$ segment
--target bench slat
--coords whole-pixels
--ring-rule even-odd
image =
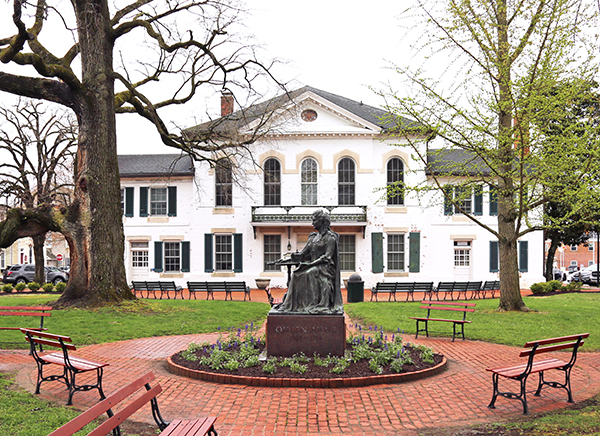
[[[456,320],[448,319],[428,318],[408,317],[411,319],[425,321],[440,321],[445,322],[464,323],[472,323],[472,321],[466,320]]]
[[[150,372],[127,386],[119,390],[93,406],[58,429],[47,436],[67,436],[73,434],[98,417],[110,409],[148,383],[155,379],[154,373]]]
[[[50,306],[0,306],[0,310],[21,310],[40,311],[51,311],[53,308]]]
[[[53,340],[63,339],[63,342],[72,342],[72,339],[68,336],[60,335],[49,333],[40,332],[36,331],[32,331],[37,337],[41,337]],[[25,335],[29,329],[23,328],[20,329]]]
[[[184,436],[203,435],[207,433],[214,424],[217,418],[215,417],[206,417],[193,420],[173,420],[165,430],[159,434],[162,436]]]
[[[46,345],[51,346],[57,348],[62,348],[62,345],[57,341],[53,341],[45,339],[39,338],[32,338],[32,340],[35,344],[42,345]],[[63,343],[64,347],[71,351],[75,351],[76,350],[76,346],[72,344],[68,343]],[[28,338],[26,335],[25,340],[28,342],[30,342],[29,336]],[[38,330],[36,330],[36,333],[42,333]]]
[[[540,346],[548,344],[556,343],[560,342],[575,341],[581,336],[583,340],[589,337],[589,333],[585,333],[578,335],[573,335],[560,337],[527,342],[523,348],[527,348],[531,347],[537,343]]]
[[[431,305],[433,306],[423,306],[419,307],[422,309],[441,310],[453,311],[468,312],[473,312],[476,310],[474,309],[467,308],[451,307],[438,307]]]
[[[568,343],[543,347],[539,347],[535,350],[535,354],[538,354],[562,350],[572,348],[577,344],[576,340],[575,342]],[[531,355],[532,350],[523,350],[519,355],[519,357],[523,357]],[[580,343],[580,346],[586,342],[582,340]]]
[[[27,316],[46,317],[51,316],[51,312],[28,312],[16,311],[12,312],[8,311],[0,311],[0,316]]]
[[[500,368],[490,368],[486,369],[486,370],[504,377],[512,378],[521,375],[525,370],[528,364],[524,363],[523,364],[515,365],[510,367]],[[563,367],[568,363],[558,359],[546,359],[548,360],[538,361],[533,363],[531,373],[535,373],[551,369],[555,369]]]

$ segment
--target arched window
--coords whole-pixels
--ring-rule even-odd
[[[215,172],[216,196],[216,206],[232,206],[232,167],[231,162],[227,159],[220,159],[216,164]]]
[[[404,205],[404,191],[403,187],[404,177],[404,166],[402,160],[398,158],[391,158],[387,164],[387,188],[388,192],[387,205]]]
[[[308,158],[303,161],[301,165],[301,205],[317,205],[318,197],[318,168],[317,163],[313,158]]]
[[[338,205],[355,205],[355,162],[350,158],[342,158],[338,164]]]
[[[264,169],[264,205],[281,205],[281,166],[279,161],[273,158],[265,160],[263,167]]]

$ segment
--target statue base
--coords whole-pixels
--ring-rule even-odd
[[[306,315],[284,314],[269,314],[267,318],[266,336],[267,344],[267,356],[290,357],[301,352],[310,357],[316,353],[321,356],[343,356],[345,351],[346,331],[344,315]]]

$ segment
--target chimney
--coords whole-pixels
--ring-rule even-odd
[[[229,115],[233,113],[234,103],[234,99],[233,95],[230,91],[224,90],[223,92],[222,90],[221,101],[221,116],[224,117]]]

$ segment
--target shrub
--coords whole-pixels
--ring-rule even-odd
[[[549,282],[542,282],[538,283],[535,283],[530,286],[531,291],[534,295],[538,295],[550,292],[550,286],[548,286]]]
[[[36,282],[31,282],[27,284],[27,288],[28,288],[33,292],[35,292],[39,290],[41,285]]]
[[[23,283],[20,283],[16,284],[15,288],[17,291],[18,292],[22,292],[26,287],[27,289],[27,284]]]
[[[580,282],[570,282],[565,287],[564,285],[562,289],[568,292],[579,291],[580,291],[582,287],[582,283]]]
[[[60,293],[64,292],[65,289],[67,285],[63,282],[59,282],[55,287],[55,290]]]
[[[552,280],[546,283],[549,288],[549,292],[554,291],[561,290],[563,286],[562,287],[562,282],[561,282],[557,280]]]
[[[2,292],[7,293],[9,293],[13,291],[13,285],[9,283],[10,284],[4,284],[1,288]]]
[[[42,288],[44,292],[52,292],[54,288],[54,285],[51,283],[47,283],[43,285]]]

